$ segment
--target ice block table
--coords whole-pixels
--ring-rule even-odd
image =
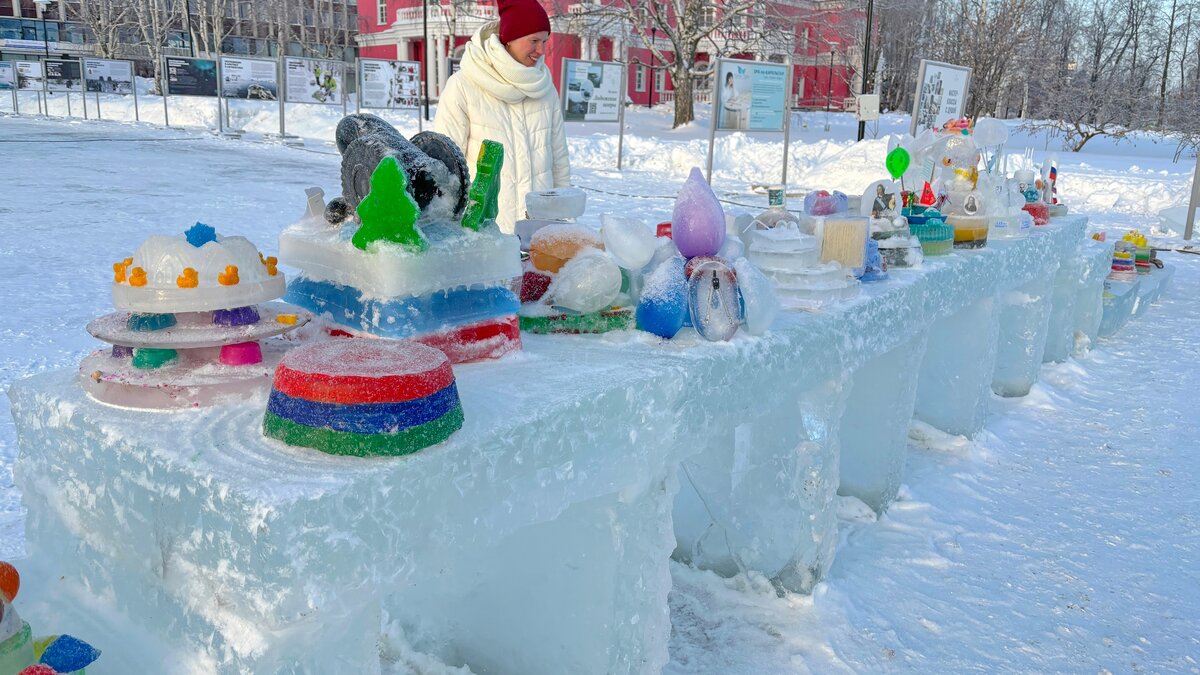
[[[382,620],[400,625],[416,648],[479,673],[656,673],[667,660],[669,557],[675,545],[670,518],[681,446],[673,442],[685,375],[666,364],[639,366],[638,359],[590,359],[545,343],[540,349],[499,362],[455,367],[467,422],[448,442],[409,457],[362,459],[329,456],[264,439],[259,433],[265,403],[169,413],[113,409],[88,399],[69,372],[46,373],[16,383],[10,394],[21,445],[15,475],[28,509],[27,546],[33,569],[22,610],[31,621],[81,635],[103,635],[109,613],[62,601],[66,596],[104,598],[146,632],[103,643],[105,655],[95,672],[378,673]],[[172,664],[144,662],[152,638],[165,641]]]
[[[997,294],[1054,275],[1046,269],[1082,237],[1084,218],[1068,218],[1026,241],[933,259],[920,269],[894,271],[892,281],[866,287],[858,300],[819,314],[782,313],[768,335],[708,344],[689,331],[671,342],[632,332],[595,336],[527,336],[524,350],[501,361],[455,367],[467,424],[445,444],[408,458],[359,460],[288,448],[259,436],[262,405],[169,413],[117,410],[88,400],[67,372],[44,374],[22,381],[11,392],[21,448],[15,474],[29,511],[27,543],[35,571],[24,614],[83,635],[102,634],[110,613],[92,611],[97,598],[138,623],[148,639],[102,645],[110,671],[327,672],[377,672],[380,640],[399,630],[419,650],[481,673],[656,673],[666,660],[670,554],[727,575],[745,569],[760,571],[787,588],[806,590],[828,570],[837,540],[834,500],[839,487],[883,510],[900,484],[911,412],[942,415],[929,421],[968,434],[986,413],[1000,329]],[[169,645],[170,663],[147,663],[140,651],[151,636]],[[77,608],[52,600],[66,595],[90,600]]]

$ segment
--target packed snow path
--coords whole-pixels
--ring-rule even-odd
[[[723,579],[674,564],[672,673],[1063,671],[1068,672],[1200,672],[1200,522],[1200,461],[1193,401],[1200,376],[1195,369],[1200,308],[1187,301],[1200,291],[1200,258],[1172,255],[1178,271],[1164,301],[1078,362],[1043,368],[1043,381],[1023,400],[995,400],[987,430],[973,443],[926,434],[908,457],[905,496],[878,522],[847,520],[834,569],[815,595],[778,598],[769,584],[753,578]],[[71,367],[96,344],[82,329],[87,320],[109,309],[110,262],[152,232],[180,230],[198,219],[244,234],[272,253],[280,227],[301,214],[303,188],[316,183],[337,194],[337,158],[307,151],[223,141],[192,131],[20,119],[0,119],[6,187],[0,209],[0,248],[5,266],[0,285],[7,315],[0,327],[0,387],[30,371]],[[0,398],[0,559],[21,556],[23,521],[9,471],[15,447],[5,396]],[[645,194],[672,194],[682,177],[576,169],[576,182]],[[1182,193],[1178,180],[1151,173],[1134,178],[1114,167],[1105,180],[1153,187],[1160,182]],[[589,212],[621,208],[601,198],[589,204]],[[1159,167],[1153,157],[1131,157],[1146,170]],[[669,214],[669,201],[647,206]],[[332,153],[333,149],[310,143],[310,150]],[[1097,224],[1118,225],[1093,212]]]

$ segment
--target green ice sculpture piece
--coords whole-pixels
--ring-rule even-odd
[[[420,213],[420,209],[407,190],[408,179],[394,155],[381,159],[371,176],[369,193],[359,204],[356,210],[362,224],[352,238],[353,246],[365,251],[373,241],[386,241],[396,243],[415,251],[424,251],[428,245],[423,233],[415,225]]]
[[[467,208],[462,220],[463,226],[478,232],[485,221],[494,220],[498,213],[498,197],[500,186],[500,177],[504,156],[504,149],[501,143],[489,140],[483,140],[474,178],[470,188]]]

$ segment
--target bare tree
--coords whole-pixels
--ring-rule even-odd
[[[175,26],[182,25],[184,16],[184,0],[131,0],[134,17],[143,42],[153,63],[156,92],[163,92],[163,75],[162,68],[164,51],[171,31]]]
[[[102,58],[115,58],[118,54],[121,42],[120,35],[121,30],[126,27],[133,16],[133,9],[128,0],[86,0],[68,5],[68,17],[79,21],[87,27],[95,38],[94,46],[96,55]]]
[[[236,8],[232,0],[191,0],[192,7],[197,13],[198,31],[194,33],[199,52],[214,57],[221,53],[224,40],[232,33],[233,21],[233,12]]]

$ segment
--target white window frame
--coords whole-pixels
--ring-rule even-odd
[[[635,92],[646,92],[646,75],[647,67],[644,65],[640,64],[636,67],[635,74]]]
[[[381,26],[388,26],[387,13],[387,0],[377,0],[377,20]]]
[[[665,76],[666,74],[665,69],[659,69],[654,72],[654,86],[656,92],[661,93],[665,91]]]

